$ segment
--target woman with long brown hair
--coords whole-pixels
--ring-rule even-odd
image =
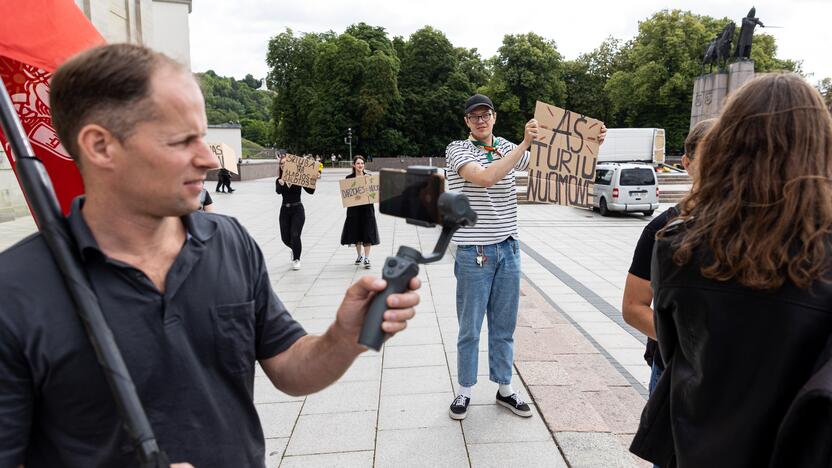
[[[795,74],[767,74],[752,80],[730,97],[719,119],[700,145],[695,163],[699,174],[689,195],[680,203],[680,216],[659,234],[653,257],[652,280],[659,347],[667,367],[647,405],[631,450],[661,466],[757,467],[778,466],[785,460],[792,466],[812,465],[823,450],[829,457],[831,440],[820,440],[821,430],[797,438],[782,427],[801,427],[790,410],[800,403],[799,391],[822,366],[828,367],[832,327],[832,119],[817,91]],[[831,434],[832,420],[826,420],[825,434]],[[796,439],[803,448],[793,452]]]

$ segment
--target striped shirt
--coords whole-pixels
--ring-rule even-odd
[[[489,161],[486,156],[487,152],[469,140],[458,140],[450,143],[446,149],[446,173],[448,190],[465,193],[478,216],[477,225],[470,227],[463,227],[456,232],[452,240],[459,245],[489,245],[501,242],[509,237],[518,238],[517,217],[517,203],[515,179],[515,170],[527,170],[531,154],[527,150],[512,170],[505,176],[490,188],[478,186],[466,180],[459,175],[459,170],[468,163],[477,163],[486,168],[498,160]],[[518,146],[502,138],[496,138],[496,147],[503,158]]]

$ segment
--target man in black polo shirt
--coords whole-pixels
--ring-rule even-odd
[[[53,120],[60,139],[79,166],[87,193],[74,201],[68,224],[79,256],[99,300],[160,445],[174,462],[189,462],[198,467],[264,466],[264,437],[252,399],[255,359],[278,389],[293,395],[313,393],[336,381],[364,349],[356,341],[372,292],[383,290],[384,282],[366,276],[349,288],[331,326],[322,336],[308,336],[272,291],[263,256],[255,242],[235,219],[197,211],[206,173],[219,164],[203,140],[207,126],[203,97],[192,75],[169,58],[138,46],[119,44],[92,49],[67,62],[55,73],[50,91]],[[36,233],[0,255],[0,425],[0,466],[52,467],[135,466],[136,456],[121,426],[113,398],[62,279],[41,236]],[[382,327],[389,333],[401,331],[412,316],[419,297],[413,291],[391,297]]]
[[[656,334],[652,306],[653,295],[650,283],[650,273],[652,254],[656,234],[678,215],[678,211],[675,206],[670,208],[652,220],[644,229],[637,244],[627,278],[623,295],[622,314],[625,321],[649,337],[644,358],[651,367],[651,376],[648,389],[651,394],[664,368],[656,341]],[[683,165],[695,179],[696,172],[691,166],[694,159],[697,146],[708,130],[714,124],[714,119],[700,121],[689,133],[685,141],[685,154],[682,158]]]

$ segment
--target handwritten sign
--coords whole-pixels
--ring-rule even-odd
[[[218,159],[220,163],[220,167],[224,168],[233,173],[238,174],[237,164],[238,158],[233,149],[228,145],[224,143],[209,143],[209,147],[212,152]]]
[[[584,207],[592,207],[594,178],[599,146],[598,139],[602,125],[600,121],[538,101],[536,105],[535,118],[540,126],[538,139],[532,143],[529,171],[528,198],[532,202]]]
[[[379,182],[378,175],[371,175],[366,176],[344,179],[339,182],[342,203],[343,207],[350,207],[371,204],[379,202]]]
[[[297,185],[314,189],[318,178],[318,163],[312,159],[299,157],[299,156],[288,154],[284,165],[281,179],[288,184]]]

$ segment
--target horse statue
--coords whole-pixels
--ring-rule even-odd
[[[735,24],[732,22],[726,25],[720,33],[716,35],[715,39],[708,44],[703,60],[702,67],[702,74],[704,74],[705,66],[710,66],[709,73],[713,73],[713,66],[716,65],[718,71],[724,69],[730,56],[732,42],[735,29]]]

